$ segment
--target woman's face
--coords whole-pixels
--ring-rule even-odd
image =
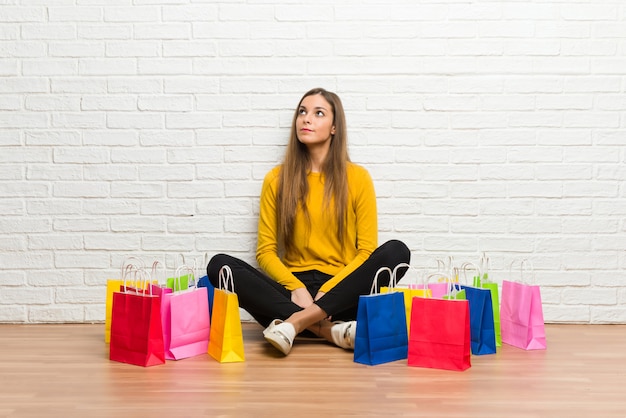
[[[321,94],[306,96],[302,101],[298,110],[298,115],[296,121],[296,129],[298,140],[309,147],[316,147],[322,145],[329,146],[332,136],[335,132],[333,112],[332,107]]]

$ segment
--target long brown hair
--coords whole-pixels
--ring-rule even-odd
[[[307,178],[311,162],[307,147],[299,141],[297,135],[296,122],[300,106],[304,98],[313,95],[321,95],[330,105],[332,109],[335,132],[331,139],[330,148],[322,167],[321,172],[324,178],[324,206],[334,211],[337,227],[336,233],[343,250],[348,204],[347,165],[350,160],[347,149],[347,138],[345,114],[340,98],[336,94],[321,88],[314,88],[303,95],[295,111],[292,121],[289,141],[279,177],[277,200],[277,210],[278,238],[286,250],[292,249],[294,240],[294,227],[297,208],[301,208],[308,221],[309,217],[306,201],[309,188]]]

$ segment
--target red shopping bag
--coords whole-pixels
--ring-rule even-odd
[[[547,348],[541,296],[540,287],[532,283],[535,279],[531,279],[529,283],[506,280],[502,281],[502,293],[500,313],[500,319],[502,342],[526,350],[541,350]],[[523,260],[521,264],[521,280],[524,281],[523,272],[528,260]],[[530,267],[532,277],[532,268]]]
[[[113,293],[110,348],[110,360],[142,366],[150,366],[165,363],[160,306],[160,297],[147,292],[129,291],[124,284],[124,290]],[[148,273],[142,270],[140,273],[145,277],[149,277]]]
[[[408,346],[408,365],[411,366],[449,370],[462,371],[471,367],[470,350],[470,328],[469,305],[467,300],[423,298],[415,297],[413,301],[411,324]]]
[[[171,360],[178,360],[207,353],[210,333],[210,322],[209,309],[207,301],[207,288],[198,288],[193,282],[193,272],[188,266],[177,269],[176,276],[177,280],[181,278],[183,270],[187,272],[186,277],[192,279],[191,286],[184,290],[167,293],[163,295],[162,310],[164,321],[163,329],[164,333],[165,358]]]

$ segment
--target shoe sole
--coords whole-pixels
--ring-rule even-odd
[[[278,333],[264,333],[265,339],[274,347],[286,356],[291,350],[291,345],[288,344],[287,338],[282,335]]]

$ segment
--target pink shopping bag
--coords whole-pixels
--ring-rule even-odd
[[[524,265],[529,261],[523,259],[520,269],[522,273],[521,281],[503,280],[502,285],[502,293],[500,313],[500,319],[502,342],[526,350],[536,350],[547,349],[540,287],[532,283],[525,283],[523,276]]]

